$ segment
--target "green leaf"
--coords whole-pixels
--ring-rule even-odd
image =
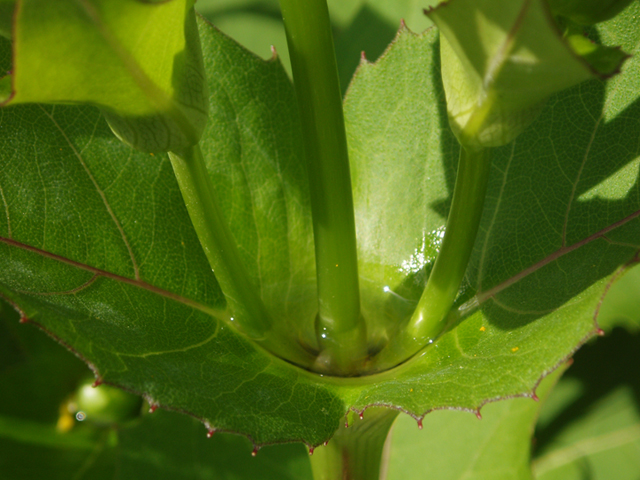
[[[367,320],[373,344],[383,343],[413,310],[424,286],[424,264],[433,259],[445,219],[429,206],[432,201],[447,195],[446,177],[441,164],[440,152],[457,152],[457,145],[442,119],[443,97],[438,98],[439,82],[436,75],[424,70],[431,67],[437,34],[433,29],[418,37],[402,27],[392,46],[375,65],[363,60],[351,85],[345,101],[345,119],[349,144],[358,244],[358,254],[363,314]]]
[[[206,87],[194,13],[191,0],[174,0],[159,3],[134,0],[86,0],[74,1],[22,0],[16,12],[14,31],[14,55],[12,79],[12,94],[5,102],[11,105],[23,103],[60,103],[93,104],[102,108],[115,133],[122,139],[141,150],[154,152],[179,149],[198,142],[207,119]]]
[[[639,337],[617,329],[611,334],[577,353],[574,364],[566,373],[543,407],[536,435],[538,444],[533,465],[537,480],[603,480],[608,479],[637,480],[640,467],[640,461],[637,453],[640,446],[640,409],[637,394],[640,384],[636,366],[638,365]]]
[[[153,403],[193,414],[214,428],[249,434],[256,443],[302,440],[314,446],[332,436],[347,409],[383,405],[401,409],[418,418],[434,408],[477,409],[490,399],[531,394],[540,377],[564,361],[596,328],[592,319],[605,287],[620,265],[630,262],[639,247],[637,164],[639,65],[634,56],[621,76],[606,85],[595,80],[553,98],[536,123],[511,147],[497,149],[481,232],[458,306],[467,302],[449,331],[416,358],[389,372],[351,380],[316,376],[284,362],[239,336],[223,318],[224,301],[189,221],[167,159],[133,152],[115,141],[94,108],[18,106],[2,111],[0,225],[0,292],[18,305],[26,316],[53,333],[92,364],[104,380],[146,395]],[[420,293],[446,217],[458,146],[447,126],[443,92],[439,80],[437,34],[432,30],[419,37],[404,30],[378,64],[362,64],[345,104],[353,168],[363,300],[375,342],[385,343],[387,334],[408,315]],[[277,62],[261,62],[210,27],[200,25],[214,105],[202,146],[236,242],[268,308],[283,318],[281,324],[309,343],[315,300],[311,230],[291,84]],[[597,29],[604,42],[621,44],[630,52],[638,48],[634,9]]]
[[[202,41],[205,52],[205,63],[209,72],[211,99],[211,119],[205,131],[201,144],[204,157],[218,194],[222,209],[252,280],[272,317],[278,319],[275,326],[285,337],[296,339],[306,345],[317,346],[314,327],[317,304],[313,232],[306,166],[303,159],[301,132],[292,84],[277,58],[263,62],[211,27],[202,25]]]
[[[84,364],[32,327],[18,325],[15,316],[2,312],[0,321],[0,390],[11,393],[0,398],[0,445],[4,454],[0,457],[0,468],[3,480],[26,480],[46,477],[59,480],[82,479],[145,478],[203,480],[214,478],[234,479],[311,479],[307,450],[301,445],[286,445],[264,448],[255,459],[250,457],[252,446],[247,439],[221,433],[208,440],[199,422],[182,415],[160,411],[136,421],[119,425],[117,429],[101,428],[71,419],[71,424],[63,431],[56,427],[63,404],[87,370]],[[11,314],[11,309],[5,305],[5,312]]]
[[[450,316],[450,328],[440,339],[402,366],[370,378],[371,383],[351,390],[350,404],[355,411],[377,404],[395,406],[418,417],[442,406],[476,410],[490,399],[519,395],[530,396],[542,373],[553,370],[599,329],[594,321],[602,295],[620,267],[632,261],[640,247],[640,208],[637,133],[640,129],[638,60],[634,58],[626,65],[623,73],[606,84],[595,80],[553,97],[536,122],[513,145],[496,149],[480,231],[457,308]],[[449,204],[458,146],[446,128],[444,101],[438,82],[438,70],[428,59],[439,51],[434,31],[418,36],[402,30],[391,49],[375,64],[362,63],[346,98],[345,112],[352,165],[360,260],[365,315],[369,321],[401,326],[418,299],[435,254]],[[598,28],[602,40],[636,52],[640,38],[634,17],[639,14],[640,2],[624,14]]]
[[[626,56],[622,51],[593,45],[588,40],[577,37],[574,42],[564,40],[559,29],[552,18],[545,0],[498,1],[452,0],[426,12],[441,31],[442,73],[450,124],[462,144],[472,147],[488,147],[506,145],[524,130],[539,114],[542,102],[555,93],[589,79],[610,75],[619,69]],[[594,55],[593,50],[597,50],[598,61],[588,62]]]
[[[537,403],[530,399],[511,399],[486,405],[481,421],[465,412],[445,411],[433,412],[423,420],[423,427],[420,431],[408,416],[399,416],[390,435],[386,469],[388,480],[401,480],[423,479],[426,471],[430,480],[452,480],[456,479],[479,480],[531,480],[530,455],[533,430],[541,405],[567,366],[563,366],[544,379],[536,390],[542,402]]]
[[[193,414],[214,429],[246,433],[258,444],[289,439],[319,444],[334,432],[345,409],[334,393],[315,382],[316,376],[297,370],[248,342],[217,317],[224,307],[222,295],[193,230],[167,158],[134,153],[111,136],[99,114],[92,108],[23,106],[2,110],[4,168],[0,180],[5,215],[0,218],[2,258],[1,291],[22,309],[23,315],[57,336],[93,366],[103,380],[145,395],[151,403]],[[204,22],[202,28],[215,105],[211,113],[213,120],[203,144],[215,183],[224,186],[222,193],[233,230],[248,259],[255,262],[257,250],[269,263],[250,265],[267,305],[283,318],[307,319],[312,329],[315,294],[310,220],[306,213],[308,201],[297,177],[305,178],[300,166],[295,124],[290,117],[292,87],[278,62],[266,63],[247,53]],[[264,84],[236,69],[241,85],[228,91],[230,78],[214,74],[216,70],[232,75],[231,65],[257,70]],[[37,144],[35,156],[29,146],[34,133],[47,141]],[[265,102],[259,103],[245,89],[249,84]],[[292,301],[275,294],[286,285]],[[235,126],[222,131],[224,124]]]

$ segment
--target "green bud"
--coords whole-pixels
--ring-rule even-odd
[[[450,125],[462,145],[471,149],[502,146],[509,143],[521,133],[537,118],[547,98],[556,93],[591,78],[603,78],[617,72],[627,55],[618,49],[599,46],[586,39],[566,38],[559,34],[558,26],[549,14],[547,0],[449,0],[426,13],[440,29],[441,45],[441,67]]]
[[[548,0],[552,13],[557,16],[562,16],[582,25],[591,25],[611,19],[618,14],[634,0]]]
[[[84,420],[103,425],[125,422],[136,418],[140,415],[143,402],[141,397],[132,394],[112,386],[102,384],[93,388],[93,381],[89,380],[80,385],[76,393],[75,400],[75,405],[77,409],[76,416],[78,420],[84,421]]]

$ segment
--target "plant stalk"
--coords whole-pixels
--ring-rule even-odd
[[[318,313],[316,321],[316,332],[322,352],[319,361],[326,368],[337,374],[355,373],[356,366],[366,355],[366,325],[361,315],[354,214],[347,146],[340,89],[328,10],[326,0],[279,0],[286,31],[302,128],[304,146],[308,169],[313,220],[318,292]]]
[[[394,366],[412,356],[435,339],[445,326],[444,321],[453,305],[463,279],[473,249],[483,210],[490,169],[491,150],[487,148],[471,149],[461,146],[458,169],[451,207],[447,221],[445,233],[440,250],[420,300],[408,324],[379,356],[377,369],[384,369]]]
[[[347,429],[342,425],[326,446],[318,447],[311,457],[311,462],[314,480],[376,480],[380,478],[382,458],[385,442],[392,425],[399,412],[388,408],[371,408],[366,411],[362,420],[355,418]]]
[[[220,209],[212,182],[206,168],[199,144],[179,153],[169,151],[169,156],[190,217],[206,256],[223,290],[232,314],[231,319],[251,338],[259,340],[266,336],[271,327],[271,320],[264,305],[242,263],[234,240]]]

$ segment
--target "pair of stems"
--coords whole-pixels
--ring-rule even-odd
[[[320,344],[333,363],[330,370],[351,373],[350,369],[361,367],[367,351],[366,324],[360,313],[355,225],[348,157],[341,98],[331,28],[326,0],[280,0],[287,37],[309,171],[318,283],[319,310],[316,328]],[[376,371],[392,367],[418,352],[442,331],[445,319],[455,300],[471,254],[482,214],[490,166],[489,149],[473,149],[462,147],[451,208],[440,252],[414,314],[400,333],[370,364]]]
[[[325,0],[281,0],[281,7],[286,28],[301,122],[305,154],[309,175],[315,246],[318,289],[318,313],[314,324],[321,353],[312,365],[302,364],[311,368],[340,375],[356,375],[367,354],[366,324],[361,314],[356,245],[355,224],[347,147],[338,75],[328,11]],[[198,145],[170,155],[173,168],[194,226],[207,257],[221,284],[237,325],[250,337],[274,349],[273,343],[283,343],[271,336],[273,322],[241,262],[238,250],[222,214]]]
[[[418,305],[408,324],[374,360],[368,359],[366,322],[361,314],[355,224],[348,154],[340,90],[330,21],[326,0],[280,0],[287,36],[301,123],[309,179],[313,220],[318,290],[318,311],[315,328],[321,352],[314,366],[303,355],[293,356],[305,366],[336,375],[358,375],[368,368],[379,370],[395,366],[420,350],[442,330],[445,318],[455,299],[472,250],[482,211],[489,169],[488,150],[471,150],[462,148],[453,200],[440,252]],[[273,322],[242,264],[237,248],[216,201],[215,193],[198,146],[171,155],[172,164],[193,223],[209,261],[225,290],[232,312],[240,328],[252,338],[267,343],[272,339]]]

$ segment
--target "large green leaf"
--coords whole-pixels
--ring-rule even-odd
[[[330,437],[347,409],[380,404],[404,410],[417,418],[435,408],[479,409],[487,401],[514,395],[531,395],[541,376],[556,367],[596,330],[592,317],[607,283],[620,265],[629,262],[637,250],[639,206],[633,166],[637,164],[637,130],[638,61],[633,58],[620,78],[609,84],[590,82],[553,99],[529,132],[513,146],[497,150],[482,230],[468,275],[468,292],[461,297],[458,323],[418,357],[387,373],[350,380],[321,377],[290,366],[244,339],[216,315],[224,308],[223,298],[191,226],[166,157],[135,153],[115,141],[98,113],[91,108],[20,106],[2,111],[1,218],[0,291],[36,322],[90,362],[104,380],[144,394],[152,403],[193,414],[212,428],[249,434],[256,443],[299,440],[316,445]],[[406,319],[420,292],[441,235],[453,179],[457,146],[447,126],[437,62],[437,34],[434,29],[418,37],[404,30],[378,64],[363,64],[350,90],[345,107],[353,167],[364,307],[378,341],[384,342],[388,324]],[[200,25],[212,101],[210,123],[201,146],[243,259],[264,300],[282,327],[312,344],[311,326],[315,307],[312,242],[292,87],[279,63],[260,61],[207,25]],[[604,41],[637,50],[636,4],[629,14],[599,28]]]
[[[600,300],[619,267],[635,260],[640,234],[640,207],[637,133],[640,129],[638,60],[634,58],[620,75],[607,84],[592,80],[552,98],[537,121],[514,144],[495,151],[485,211],[457,311],[451,314],[452,325],[435,344],[399,368],[379,376],[377,382],[352,390],[352,408],[361,409],[372,404],[392,405],[419,416],[433,409],[447,407],[476,410],[488,400],[513,395],[532,395],[541,373],[552,370],[598,330],[594,320]],[[360,259],[363,276],[363,304],[367,314],[384,311],[386,321],[401,325],[415,305],[434,256],[447,211],[457,149],[446,127],[446,117],[437,68],[428,59],[438,51],[435,31],[417,37],[405,30],[377,64],[362,64],[346,98],[345,112],[351,152]],[[638,1],[624,15],[598,28],[602,40],[636,53],[640,36],[635,19],[640,8]]]
[[[293,368],[252,345],[214,315],[224,307],[223,297],[193,230],[167,157],[138,154],[115,140],[95,108],[18,106],[1,111],[3,167],[0,182],[3,201],[1,290],[31,321],[36,322],[87,360],[103,380],[144,394],[152,403],[193,414],[216,430],[231,430],[251,435],[256,444],[294,439],[319,444],[334,432],[346,408],[333,392],[311,380],[313,376]],[[290,116],[292,88],[278,62],[263,63],[203,22],[202,29],[215,102],[208,140],[202,143],[210,165],[219,167],[213,178],[225,182],[222,194],[231,224],[267,304],[282,318],[303,317],[309,291],[314,292],[313,260],[312,254],[300,253],[311,246],[309,218],[305,219],[304,183],[300,184],[296,125]],[[277,263],[279,268],[254,264],[256,252]],[[286,287],[294,301],[274,300],[272,293]],[[229,83],[234,67],[241,82],[236,88]],[[236,216],[245,220],[248,213],[253,222],[236,224]],[[254,70],[257,81],[237,65]],[[228,174],[233,176],[233,194],[229,194]],[[272,218],[277,220],[272,230],[264,231]],[[224,123],[236,128],[217,132]],[[283,249],[291,236],[290,251]],[[256,103],[254,94],[265,101]],[[241,197],[249,191],[253,198]]]

